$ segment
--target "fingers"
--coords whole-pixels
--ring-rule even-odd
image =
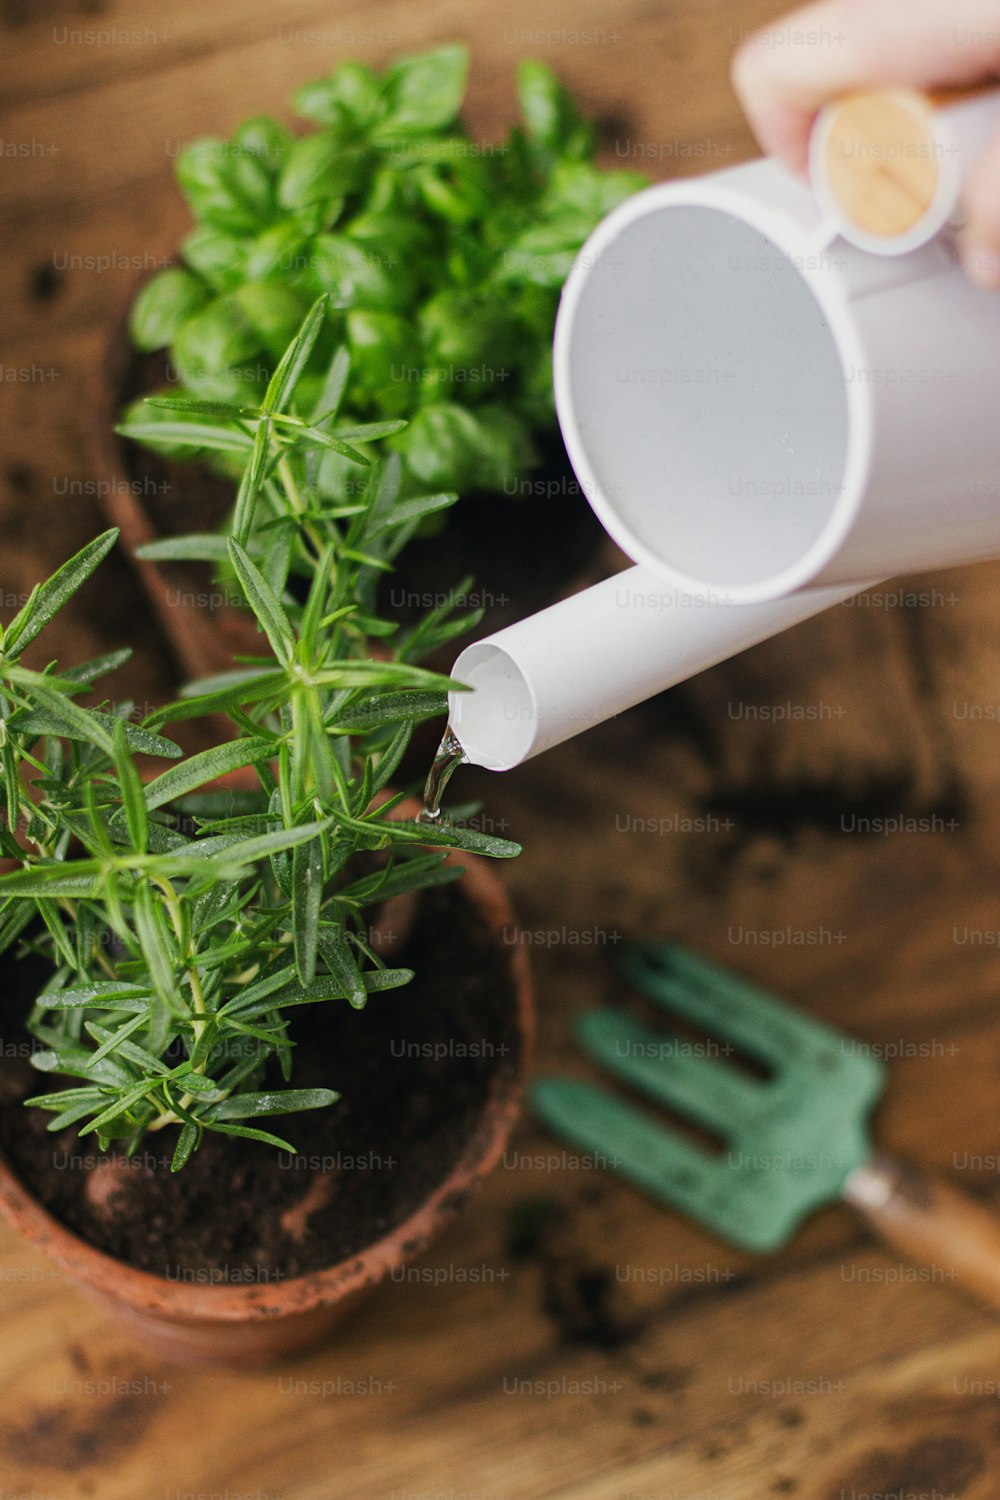
[[[996,136],[973,170],[963,194],[966,221],[961,240],[963,263],[968,274],[976,283],[990,289],[1000,289],[1000,136]]]
[[[817,0],[775,21],[743,42],[733,60],[733,84],[764,152],[777,156],[795,171],[805,171],[809,134],[817,109],[828,100],[853,89],[881,85],[940,87],[979,81],[997,70],[1000,59],[1000,7],[995,0]]]

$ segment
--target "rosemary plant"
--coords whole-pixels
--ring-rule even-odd
[[[181,1168],[209,1131],[293,1147],[264,1126],[273,1116],[329,1105],[339,1096],[333,1089],[294,1087],[294,1014],[299,1006],[333,1002],[362,1008],[371,994],[409,982],[411,971],[386,966],[366,936],[372,908],[394,894],[441,884],[459,873],[444,863],[448,847],[508,857],[518,846],[471,830],[396,819],[391,784],[417,721],[442,712],[449,681],[419,666],[420,659],[469,623],[445,605],[405,631],[375,614],[376,582],[423,517],[453,502],[448,494],[400,498],[400,456],[375,453],[386,427],[333,426],[347,371],[347,358],[334,352],[309,418],[296,413],[296,389],[312,355],[326,313],[322,299],[308,314],[257,404],[188,403],[175,417],[198,425],[200,442],[241,456],[244,464],[231,537],[202,537],[187,544],[199,555],[226,556],[261,630],[261,652],[222,675],[189,684],[179,700],[134,723],[130,705],[79,701],[129,655],[123,651],[67,669],[25,667],[21,655],[97,567],[115,542],[114,530],[96,539],[39,587],[0,635],[0,757],[5,813],[0,852],[17,867],[0,878],[0,952],[41,954],[50,967],[29,1016],[36,1068],[66,1077],[67,1085],[27,1101],[52,1113],[51,1130],[73,1126],[130,1152],[152,1130],[174,1132],[173,1167]],[[366,476],[352,504],[317,507],[297,481],[333,451]],[[188,718],[217,725],[223,715],[229,734],[207,750],[187,755],[162,731]],[[230,773],[246,774],[250,787],[221,794],[212,785]]]

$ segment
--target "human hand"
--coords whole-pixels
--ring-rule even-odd
[[[806,170],[809,134],[817,112],[824,103],[854,89],[884,86],[906,86],[929,89],[980,83],[1000,74],[1000,0],[817,0],[777,19],[742,42],[733,59],[733,84],[763,150],[802,174]],[[960,240],[964,266],[971,278],[981,285],[1000,290],[1000,133],[971,172],[963,193],[964,224]]]

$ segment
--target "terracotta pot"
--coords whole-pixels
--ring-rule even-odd
[[[280,1282],[222,1286],[176,1283],[135,1268],[96,1249],[62,1226],[30,1193],[0,1157],[0,1207],[18,1230],[106,1307],[144,1347],[176,1362],[225,1366],[267,1366],[321,1343],[339,1320],[392,1271],[407,1264],[434,1240],[485,1176],[498,1165],[516,1119],[533,1035],[533,994],[526,949],[504,941],[515,998],[522,1057],[518,1074],[496,1078],[459,1160],[418,1209],[382,1239],[337,1265]],[[507,895],[485,860],[464,854],[460,859],[467,872],[461,886],[500,942],[514,920]]]

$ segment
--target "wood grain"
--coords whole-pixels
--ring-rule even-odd
[[[827,187],[843,216],[840,221],[878,237],[894,238],[912,229],[932,207],[938,187],[939,170],[934,151],[934,137],[931,109],[918,98],[901,100],[888,91],[875,90],[848,96],[831,108],[827,126],[826,148],[822,158]]]
[[[0,1229],[0,1495],[111,1500],[226,1492],[298,1500],[613,1500],[757,1500],[774,1495],[819,1500],[895,1490],[993,1500],[998,1459],[996,1321],[963,1298],[945,1275],[916,1280],[841,1207],[815,1215],[782,1255],[755,1262],[651,1205],[602,1171],[580,1166],[526,1121],[497,1176],[424,1262],[429,1281],[392,1285],[355,1316],[331,1348],[277,1376],[196,1374],[154,1365],[8,1231]],[[670,934],[788,996],[889,1058],[890,1084],[876,1121],[877,1140],[1000,1205],[995,1102],[1000,1071],[1000,845],[1000,622],[994,566],[907,582],[901,595],[819,618],[505,778],[464,772],[458,795],[482,795],[494,827],[524,840],[527,852],[508,873],[540,979],[540,1069],[583,1072],[569,1033],[579,1011],[622,995],[607,959],[623,936]],[[187,220],[171,179],[172,142],[227,130],[253,110],[286,113],[290,90],[351,54],[379,63],[394,52],[457,36],[473,43],[469,121],[486,139],[501,134],[512,114],[514,61],[527,52],[547,58],[602,120],[607,162],[641,161],[655,178],[728,165],[754,152],[728,84],[727,57],[738,39],[781,7],[762,0],[510,0],[388,0],[377,8],[341,0],[224,0],[216,5],[5,0],[0,16],[9,66],[2,136],[34,154],[3,158],[5,368],[56,370],[53,378],[4,379],[0,584],[15,597],[101,525],[86,454],[100,352],[141,265],[170,253]],[[58,650],[79,655],[133,639],[137,652],[112,689],[154,703],[171,689],[171,667],[134,579],[121,559],[59,629]],[[116,28],[155,40],[59,42],[60,31]]]

